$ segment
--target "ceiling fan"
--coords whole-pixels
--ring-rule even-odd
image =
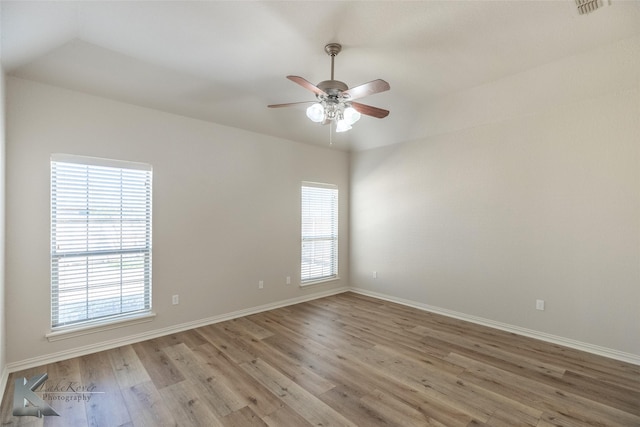
[[[314,85],[302,77],[289,75],[287,78],[315,94],[317,101],[308,101],[268,105],[269,108],[276,108],[294,106],[304,104],[311,104],[306,111],[307,117],[317,123],[327,124],[333,121],[336,123],[336,132],[343,132],[349,130],[362,114],[378,118],[383,118],[389,115],[390,111],[353,101],[364,97],[389,90],[390,86],[386,81],[378,79],[349,89],[345,83],[334,79],[334,60],[343,47],[337,43],[330,43],[325,46],[325,51],[331,58],[331,78]]]

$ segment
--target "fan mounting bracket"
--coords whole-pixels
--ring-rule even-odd
[[[340,53],[342,48],[341,44],[337,43],[330,43],[325,46],[325,51],[329,56],[334,57],[338,55],[338,53]]]

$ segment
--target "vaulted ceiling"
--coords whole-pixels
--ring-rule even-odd
[[[306,119],[304,108],[267,109],[268,104],[313,100],[314,95],[284,78],[288,75],[300,75],[315,84],[330,77],[330,60],[323,48],[329,41],[343,44],[343,49],[336,59],[335,77],[352,87],[380,77],[389,82],[392,90],[360,100],[364,103],[392,111],[385,120],[364,116],[350,131],[333,136],[334,148],[357,150],[424,138],[437,130],[433,111],[453,96],[544,65],[640,34],[640,1],[604,0],[604,7],[586,15],[578,15],[574,0],[550,1],[316,1],[112,1],[49,2],[1,1],[1,63],[8,74],[125,102],[305,143],[329,145],[329,127],[316,124]]]

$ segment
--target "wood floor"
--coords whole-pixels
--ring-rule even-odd
[[[11,374],[0,412],[3,426],[239,426],[325,426],[640,426],[640,367],[351,293],[345,293],[48,365]],[[12,416],[14,379],[44,373],[49,377],[42,390],[49,390],[48,402],[60,415],[41,418]]]

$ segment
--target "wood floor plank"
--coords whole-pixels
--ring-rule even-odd
[[[301,416],[291,409],[290,407],[283,405],[275,411],[268,415],[263,417],[263,421],[270,427],[311,427],[314,425],[311,424]]]
[[[281,353],[275,351],[269,345],[268,350],[258,352],[260,359],[277,369],[286,376],[308,392],[316,396],[325,392],[336,386],[331,381],[318,374],[313,370],[304,366],[305,365]]]
[[[159,391],[164,400],[175,419],[179,421],[179,425],[199,427],[215,427],[224,426],[223,422],[214,413],[214,412],[203,399],[199,392],[188,381],[185,381],[165,387]]]
[[[199,328],[198,332],[209,342],[212,343],[224,353],[228,357],[236,363],[248,362],[256,358],[258,356],[253,353],[251,348],[246,345],[231,334],[231,335],[225,332],[226,324],[215,324]]]
[[[412,361],[390,351],[381,346],[377,346],[366,352],[355,353],[355,350],[350,351],[358,356],[354,363],[361,363],[368,366],[368,370],[376,369],[388,377],[392,378],[420,391],[431,399],[439,401],[469,415],[474,419],[484,422],[489,419],[494,409],[489,404],[488,400],[481,397],[474,390],[458,380],[457,376],[432,368],[427,364]]]
[[[136,427],[147,426],[307,427],[312,426],[427,426],[466,427],[476,426],[577,427],[589,426],[640,427],[640,366],[626,363],[354,293],[343,293],[128,345],[10,374],[0,410],[2,426]],[[13,380],[47,372],[49,387],[62,380],[100,392],[81,404],[51,402],[60,411],[61,417],[16,417],[12,415]]]
[[[174,417],[172,412],[164,401],[153,382],[147,381],[123,389],[122,391],[125,403],[132,420],[132,424],[137,427],[170,427],[180,425]],[[71,424],[74,425],[83,425],[81,424]]]
[[[596,399],[599,403],[604,403],[615,408],[640,416],[640,392],[608,382],[601,381],[575,373],[571,371],[567,371],[563,377],[561,382],[553,382],[559,389],[576,393],[584,397],[588,397]]]
[[[204,400],[209,408],[220,418],[224,417],[246,406],[247,402],[227,386],[225,382],[216,380],[217,372],[207,365],[201,362],[186,344],[180,344],[163,349],[182,373],[185,378],[185,383],[189,384],[193,392],[197,394],[201,400]]]
[[[537,372],[549,376],[554,376],[561,379],[566,372],[566,368],[549,363],[541,362],[540,360],[524,355],[517,355],[510,351],[504,350],[499,346],[476,340],[463,340],[444,332],[432,330],[425,326],[419,325],[409,331],[419,336],[416,340],[425,341],[436,339],[441,341],[454,342],[457,344],[456,352],[461,348],[480,354],[487,355],[502,362],[510,363],[519,371],[530,372],[528,371]]]
[[[44,389],[52,391],[48,393],[44,392],[42,397],[60,416],[47,418],[47,426],[56,427],[66,427],[72,425],[88,425],[87,416],[85,404],[97,397],[91,391],[86,389],[82,382],[79,359],[75,358],[54,363],[48,364],[45,371],[51,380],[46,382]]]
[[[290,329],[298,331],[304,335],[328,348],[347,348],[351,347],[370,348],[375,344],[350,335],[342,330],[342,324],[338,323],[333,320],[328,321],[332,323],[314,323],[317,316],[313,316],[301,310],[298,310],[285,317],[276,312],[271,312],[265,313],[265,316]]]
[[[368,393],[360,399],[363,404],[372,411],[378,413],[381,418],[393,425],[400,427],[420,427],[424,426],[445,427],[445,425],[431,418],[427,417],[421,412],[415,409],[403,402],[379,390],[374,390],[372,393]]]
[[[539,426],[539,419],[537,418],[533,420],[524,420],[517,414],[511,412],[500,410],[498,410],[493,413],[491,417],[484,425],[488,427],[534,427]]]
[[[382,327],[373,327],[371,322],[367,322],[355,320],[347,323],[344,327],[344,331],[361,339],[378,344],[384,344],[390,346],[398,346],[405,348],[409,351],[414,351],[422,357],[431,357],[433,361],[438,361],[443,359],[449,353],[449,349],[433,345],[428,341],[419,339],[406,332],[389,331]]]
[[[252,409],[246,406],[236,411],[235,411],[224,417],[222,421],[226,427],[267,427],[267,425]]]
[[[319,396],[321,400],[338,411],[350,420],[357,420],[358,425],[377,426],[391,426],[393,423],[377,412],[364,404],[361,399],[366,393],[354,390],[347,386],[341,385]]]
[[[576,394],[561,391],[552,386],[520,377],[516,375],[458,355],[452,355],[462,363],[466,363],[467,371],[459,377],[463,379],[502,395],[506,395],[545,412],[554,413],[559,417],[570,419],[579,425],[629,426],[640,425],[640,417],[630,413],[622,411],[594,400],[584,398]]]
[[[116,379],[121,389],[131,387],[151,380],[144,366],[132,346],[128,345],[107,351]]]
[[[256,359],[250,362],[240,364],[241,368],[247,372],[283,401],[292,409],[313,425],[319,425],[327,427],[334,426],[343,426],[354,427],[358,425],[350,421],[342,415],[308,392],[270,366],[259,359]]]
[[[309,340],[303,346],[291,340],[285,340],[281,338],[278,345],[282,352],[293,355],[301,360],[307,360],[313,363],[309,366],[325,377],[329,378],[341,388],[350,390],[351,395],[358,392],[361,397],[369,391],[378,388],[383,388],[390,391],[419,410],[427,416],[432,417],[449,426],[465,426],[473,419],[468,415],[437,400],[431,399],[425,394],[400,382],[392,377],[383,375],[379,369],[369,370],[363,365],[331,351],[323,347],[316,347],[315,352],[309,354],[307,350],[314,347],[314,342]],[[362,406],[356,409],[359,413],[355,419],[365,419],[371,415]],[[324,400],[332,397],[328,392],[320,397]],[[276,336],[267,339],[271,343],[275,342]],[[333,408],[335,401],[328,400]],[[350,405],[351,413],[355,405]],[[382,423],[370,425],[385,425]],[[362,374],[367,371],[367,375]]]
[[[318,395],[334,387],[334,384],[307,368],[301,363],[270,345],[269,339],[274,335],[273,333],[263,334],[266,337],[262,340],[258,340],[249,335],[226,328],[225,333],[234,333],[234,340],[241,342],[243,347],[250,350],[252,354],[274,367],[291,379],[306,390],[315,395]]]
[[[537,427],[581,427],[571,422],[565,422],[564,420],[556,419],[555,417],[545,413],[540,420],[536,426]]]
[[[87,425],[93,427],[105,427],[130,425],[131,420],[112,366],[110,360],[108,352],[99,352],[79,358],[80,368],[82,376],[82,384],[101,394],[96,394],[90,401],[85,404],[87,415]]]
[[[227,323],[232,325],[239,331],[244,335],[260,340],[264,339],[273,335],[273,332],[269,331],[251,320],[251,316],[246,318],[237,318]]]
[[[206,342],[205,338],[195,330],[188,330],[175,334],[175,337],[178,342],[173,345],[181,344],[185,344],[188,348],[194,349]]]
[[[132,344],[133,348],[155,386],[159,389],[183,381],[184,377],[175,365],[162,349],[168,346],[165,340],[154,339],[145,342]]]
[[[265,388],[257,381],[243,370],[238,368],[238,365],[229,359],[222,351],[211,344],[212,343],[208,343],[201,346],[193,352],[202,362],[223,375],[216,380],[225,382],[228,387],[245,400],[253,411],[263,418],[280,409],[284,404]]]

